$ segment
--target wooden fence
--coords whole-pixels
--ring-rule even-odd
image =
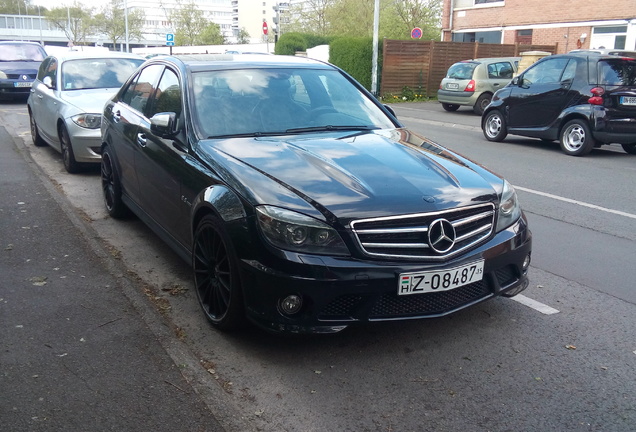
[[[436,96],[439,85],[449,66],[458,61],[475,58],[498,57],[515,57],[526,51],[545,51],[556,54],[558,45],[491,44],[429,41],[391,40],[385,39],[383,43],[383,56],[380,95],[400,94],[406,86],[415,93],[428,97]]]

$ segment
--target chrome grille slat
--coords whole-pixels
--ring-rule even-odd
[[[365,219],[351,222],[350,227],[363,253],[371,257],[386,258],[413,259],[433,261],[440,261],[462,253],[476,246],[487,239],[493,233],[495,216],[495,206],[491,203],[436,212]],[[437,219],[445,219],[452,225],[456,233],[455,241],[453,247],[445,253],[437,253],[428,243],[428,226]]]

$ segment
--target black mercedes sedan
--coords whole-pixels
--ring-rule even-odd
[[[146,62],[105,105],[102,126],[102,183],[107,211],[117,219],[132,211],[191,265],[197,298],[208,320],[218,329],[230,330],[242,325],[246,319],[272,332],[335,333],[354,323],[440,317],[497,296],[513,296],[527,288],[532,236],[512,185],[492,172],[402,127],[390,108],[382,104],[346,73],[330,64],[296,57],[248,55],[156,57]]]

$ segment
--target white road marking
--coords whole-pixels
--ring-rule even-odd
[[[559,196],[526,188],[519,186],[514,186],[515,189],[542,196],[586,207],[622,216],[634,219],[636,219],[636,214],[633,214],[617,210],[615,210],[595,205]]]
[[[511,298],[511,300],[514,300],[522,304],[538,311],[541,313],[548,315],[559,313],[559,310],[553,308],[549,306],[527,297],[521,294],[519,294]]]

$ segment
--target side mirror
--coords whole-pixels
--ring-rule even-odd
[[[51,77],[49,76],[45,76],[42,81],[45,86],[51,89],[54,88],[53,81]]]
[[[519,86],[520,84],[520,80],[519,76],[515,77],[511,80],[512,85]]]
[[[176,113],[172,112],[162,112],[154,115],[150,120],[150,128],[153,133],[163,138],[169,138],[175,135]]]
[[[386,110],[389,111],[390,115],[391,113],[393,117],[397,119],[397,116],[395,112],[392,107],[389,106],[385,104],[383,105]]]

